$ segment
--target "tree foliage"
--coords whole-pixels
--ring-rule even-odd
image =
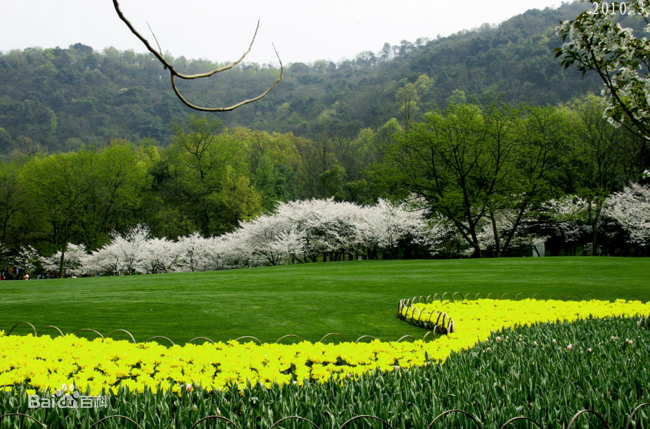
[[[40,204],[34,204],[34,209],[38,211],[43,224],[42,233],[44,237],[61,254],[60,275],[64,275],[64,263],[66,248],[73,238],[96,244],[113,229],[121,227],[128,213],[139,205],[139,198],[146,189],[148,174],[147,168],[141,161],[133,146],[116,144],[100,151],[85,149],[75,153],[59,154],[41,158],[35,158],[25,166],[20,175],[27,193]]]
[[[645,26],[641,32],[647,32],[650,28],[650,7],[642,0],[610,3],[614,13],[603,13],[602,9],[596,8],[582,12],[574,19],[565,21],[556,29],[564,44],[555,50],[556,57],[560,57],[562,65],[567,68],[575,65],[582,73],[595,72],[603,82],[606,88],[603,92],[606,104],[604,113],[616,127],[621,125],[638,133],[646,138],[650,138],[650,104],[647,97],[650,92],[650,78],[648,74],[650,46],[650,42],[639,34],[640,24],[645,20]],[[633,16],[624,23],[620,22],[623,11]]]
[[[556,165],[559,152],[565,142],[559,117],[553,109],[511,107],[493,102],[482,108],[472,104],[451,105],[443,112],[433,112],[426,115],[423,122],[412,124],[410,131],[400,136],[386,152],[378,168],[387,186],[399,188],[405,195],[412,194],[423,200],[431,212],[439,213],[451,221],[465,241],[480,255],[484,252],[479,242],[478,233],[485,222],[491,225],[496,256],[506,252],[525,213],[535,204],[547,198],[552,187],[550,174]],[[507,212],[512,216],[510,228],[498,222]]]

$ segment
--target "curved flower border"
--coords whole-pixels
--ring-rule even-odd
[[[453,321],[440,324],[448,333],[431,341],[419,340],[411,342],[383,342],[376,340],[369,342],[326,344],[303,341],[295,344],[269,344],[241,343],[236,341],[165,346],[154,342],[136,343],[109,338],[89,340],[72,335],[58,336],[7,336],[0,330],[0,385],[9,390],[18,385],[28,385],[31,391],[53,391],[63,384],[73,385],[83,392],[94,394],[117,392],[121,386],[140,392],[149,389],[153,391],[191,389],[197,385],[207,390],[244,389],[247,385],[302,384],[309,381],[323,383],[332,378],[341,382],[378,369],[385,371],[406,370],[410,367],[444,362],[451,353],[470,348],[489,337],[492,332],[517,325],[525,326],[538,323],[619,316],[626,317],[650,314],[650,303],[622,300],[610,301],[506,300],[481,299],[473,301],[444,301],[426,304],[418,303],[400,307],[400,316],[411,322],[422,322],[423,315],[440,314],[453,315]]]

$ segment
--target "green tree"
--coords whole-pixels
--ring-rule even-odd
[[[90,202],[81,221],[81,241],[89,248],[96,248],[106,243],[112,231],[125,231],[142,221],[139,214],[144,197],[151,187],[151,177],[149,172],[155,152],[146,153],[145,148],[135,146],[128,142],[122,141],[113,141],[108,146],[101,149],[96,152],[91,174],[93,182],[92,195]]]
[[[601,98],[591,95],[573,103],[566,112],[570,120],[570,130],[574,143],[569,154],[569,161],[572,169],[571,174],[575,181],[575,192],[588,203],[587,219],[592,229],[592,248],[596,250],[598,243],[598,228],[604,202],[612,192],[619,191],[630,181],[637,181],[643,170],[633,168],[640,157],[643,144],[637,136],[623,128],[612,127],[603,116],[604,102]]]
[[[212,197],[218,209],[218,215],[214,219],[212,229],[220,233],[233,230],[243,220],[249,220],[260,213],[261,209],[261,200],[260,196],[251,185],[249,177],[238,174],[233,168],[228,167],[223,178],[222,188],[220,192]]]
[[[433,80],[425,74],[421,74],[414,82],[410,82],[406,78],[401,80],[394,89],[395,94],[394,97],[396,105],[398,117],[403,118],[404,127],[407,128],[410,122],[419,120],[421,111],[425,111],[433,106],[428,105],[422,106],[420,102],[423,95],[428,94],[433,86]],[[392,91],[394,86],[388,86],[387,91]]]
[[[94,160],[96,155],[93,151],[82,150],[77,153],[51,155],[43,158],[34,158],[21,172],[21,178],[30,197],[40,202],[38,206],[47,227],[43,232],[56,251],[60,251],[61,255],[59,275],[63,277],[63,270],[67,245],[80,231],[86,208],[91,205],[94,192],[95,181],[93,175]]]
[[[322,187],[326,193],[325,197],[333,197],[338,201],[346,200],[347,195],[346,188],[347,176],[345,168],[339,165],[334,165],[331,169],[322,173],[319,178]]]
[[[334,141],[330,138],[324,136],[314,140],[308,140],[302,139],[297,142],[297,148],[300,155],[300,164],[298,172],[298,177],[300,185],[300,198],[304,199],[313,198],[325,198],[326,192],[319,177],[334,166],[338,164],[338,161],[335,150]]]
[[[266,212],[273,210],[278,201],[286,201],[298,199],[297,174],[300,158],[296,144],[298,140],[292,133],[283,134],[275,133],[271,134],[263,131],[237,128],[231,132],[232,138],[242,142],[248,152],[248,161],[251,174],[251,182],[261,197],[262,210]]]
[[[168,172],[162,191],[167,204],[179,205],[180,209],[200,233],[206,236],[220,233],[233,229],[242,218],[237,216],[250,216],[260,207],[250,202],[259,200],[259,196],[250,183],[250,174],[247,156],[246,142],[222,129],[221,121],[210,117],[193,115],[182,121],[175,122],[173,129],[174,138],[165,156],[165,168]],[[229,199],[233,194],[241,198],[245,207],[229,212],[235,203]]]
[[[36,206],[41,202],[32,199],[27,195],[24,184],[20,181],[21,171],[26,161],[16,160],[0,162],[0,242],[9,248],[16,249],[28,242],[32,237],[31,235],[38,226],[39,222]]]
[[[433,212],[442,214],[454,224],[458,232],[473,249],[476,256],[485,256],[478,238],[479,230],[487,224],[491,226],[495,239],[494,255],[498,257],[507,252],[517,229],[528,211],[538,199],[542,199],[549,189],[549,173],[563,138],[544,128],[553,120],[552,112],[542,109],[522,109],[491,103],[482,108],[471,104],[451,105],[443,112],[426,113],[424,122],[413,124],[409,133],[395,136],[395,141],[386,151],[382,162],[375,167],[375,172],[392,192],[402,196],[415,196]],[[511,225],[506,229],[497,221],[506,213],[511,217]]]
[[[115,142],[102,149],[83,149],[75,153],[56,154],[45,157],[32,158],[21,170],[19,185],[23,187],[28,199],[33,202],[31,208],[42,222],[32,226],[33,234],[46,242],[44,248],[61,252],[60,275],[63,275],[66,248],[71,241],[93,249],[105,244],[111,232],[126,230],[140,221],[138,214],[143,196],[150,186],[150,177],[148,173],[150,161],[144,151],[126,142]]]

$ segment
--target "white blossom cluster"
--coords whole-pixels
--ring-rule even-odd
[[[632,184],[621,192],[614,193],[606,200],[604,210],[606,216],[614,221],[627,233],[629,242],[641,246],[650,246],[650,187],[637,184]]]
[[[544,227],[552,231],[555,236],[561,237],[567,243],[577,243],[583,235],[591,233],[591,226],[586,221],[590,203],[584,199],[574,195],[568,195],[563,198],[550,200],[543,204],[538,217],[544,221]]]
[[[619,237],[629,244],[640,246],[650,246],[650,187],[632,183],[622,191],[614,193],[605,199],[598,225],[601,230],[606,226],[611,227],[601,232],[613,239],[615,235],[623,233],[624,237]],[[547,230],[552,230],[554,235],[561,237],[567,243],[577,243],[581,236],[592,234],[592,225],[588,224],[589,212],[596,209],[589,204],[594,204],[574,195],[569,195],[561,199],[548,201],[538,214],[538,219]]]
[[[453,233],[453,228],[441,219],[429,220],[426,211],[411,204],[394,204],[381,199],[376,206],[363,206],[352,203],[313,199],[313,200],[281,203],[273,214],[262,215],[250,221],[244,222],[233,232],[219,236],[205,238],[195,234],[175,240],[151,237],[146,226],[140,225],[126,234],[113,234],[111,242],[96,251],[89,252],[81,245],[69,244],[64,256],[66,275],[94,275],[98,274],[119,275],[125,274],[200,271],[312,262],[327,255],[339,255],[343,260],[367,257],[370,253],[395,256],[400,245],[418,244],[434,255],[440,243]],[[41,260],[44,269],[57,272],[62,254],[58,252]]]

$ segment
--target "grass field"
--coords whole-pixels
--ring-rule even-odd
[[[223,341],[251,334],[263,341],[271,342],[286,334],[295,334],[314,342],[329,332],[338,332],[351,341],[362,335],[372,335],[383,340],[395,340],[406,334],[421,337],[425,330],[405,323],[396,318],[397,303],[401,298],[445,292],[478,293],[539,293],[549,297],[552,293],[606,296],[615,292],[623,298],[638,297],[645,301],[650,300],[650,258],[612,258],[568,257],[564,258],[519,258],[480,260],[422,261],[363,261],[286,266],[215,272],[54,280],[4,281],[0,283],[0,330],[8,331],[17,321],[29,321],[39,329],[47,325],[56,325],[68,334],[82,328],[93,328],[106,335],[118,328],[129,330],[139,342],[155,335],[165,335],[179,344],[199,335]],[[31,329],[22,324],[15,332],[25,334]],[[116,334],[116,338],[124,338],[123,334]]]

